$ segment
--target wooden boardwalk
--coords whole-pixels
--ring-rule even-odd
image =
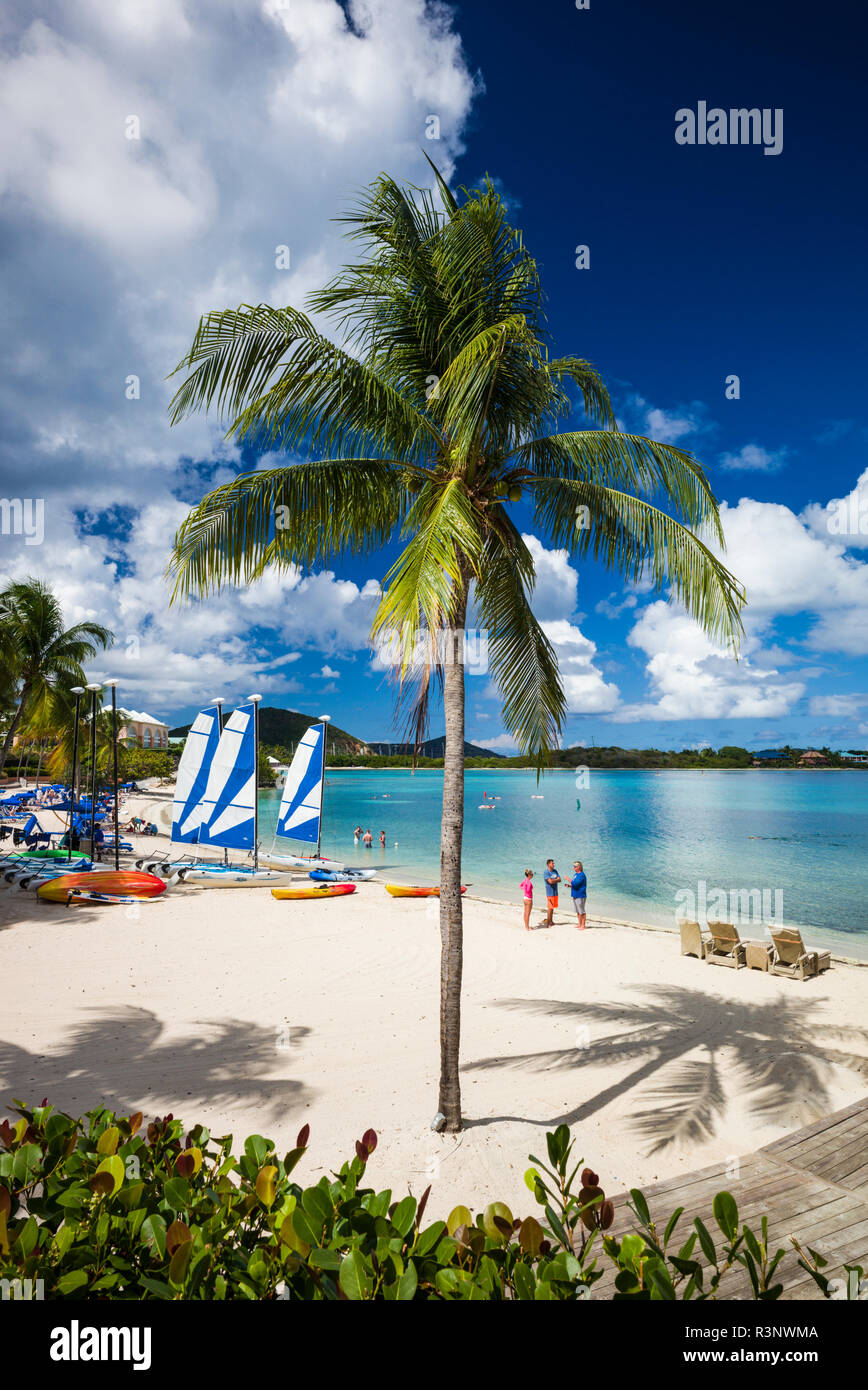
[[[710,1210],[715,1193],[723,1189],[733,1193],[741,1217],[759,1237],[762,1215],[768,1215],[770,1250],[783,1247],[786,1253],[774,1281],[783,1283],[783,1299],[823,1299],[819,1289],[801,1267],[789,1237],[795,1236],[804,1249],[810,1246],[827,1258],[826,1277],[842,1275],[844,1264],[860,1264],[868,1270],[868,1098],[790,1134],[741,1160],[737,1163],[723,1163],[643,1189],[652,1215],[661,1233],[673,1210],[684,1206],[672,1247],[676,1252],[690,1232],[695,1215],[706,1224],[719,1250],[723,1239]],[[723,1279],[719,1296],[732,1299],[752,1298],[748,1272],[740,1263]],[[619,1235],[634,1227],[632,1213],[623,1210],[629,1195],[621,1194],[614,1199],[616,1214],[612,1235]],[[604,1256],[597,1266],[608,1271],[594,1288],[600,1297],[611,1297],[614,1276]]]

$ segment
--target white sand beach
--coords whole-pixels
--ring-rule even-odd
[[[0,1042],[0,1087],[4,1107],[14,1096],[78,1111],[103,1103],[127,1112],[172,1113],[240,1139],[259,1131],[289,1149],[303,1123],[311,1124],[310,1153],[299,1177],[304,1183],[340,1165],[366,1128],[375,1128],[381,1141],[368,1169],[371,1184],[419,1193],[431,1182],[430,1214],[443,1216],[460,1199],[475,1209],[497,1197],[521,1210],[533,1203],[522,1181],[529,1151],[544,1155],[546,1129],[567,1121],[582,1153],[612,1193],[745,1153],[858,1098],[868,1090],[868,969],[841,964],[805,984],[752,971],[716,968],[680,955],[675,934],[594,923],[580,934],[562,908],[553,930],[522,931],[520,908],[466,898],[462,1084],[466,1129],[456,1137],[429,1129],[437,1107],[439,934],[437,900],[392,899],[373,881],[349,897],[316,902],[275,901],[267,889],[171,889],[163,898],[131,908],[42,904],[29,893],[0,892],[0,962],[5,987]],[[149,798],[130,798],[124,810],[165,824],[166,790]],[[144,853],[169,848],[162,835],[136,841]]]

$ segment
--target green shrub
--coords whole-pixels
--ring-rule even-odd
[[[76,1120],[45,1103],[32,1109],[16,1102],[17,1123],[0,1123],[0,1279],[41,1282],[45,1298],[176,1299],[306,1299],[577,1300],[587,1298],[602,1275],[599,1259],[617,1266],[614,1299],[713,1299],[724,1273],[737,1261],[747,1266],[756,1298],[777,1299],[782,1287],[771,1282],[784,1251],[769,1256],[764,1222],[761,1241],[740,1225],[735,1200],[723,1191],[713,1200],[720,1248],[700,1220],[675,1252],[672,1239],[682,1211],[672,1214],[661,1237],[640,1191],[633,1191],[630,1209],[636,1229],[619,1238],[607,1235],[615,1213],[592,1170],[572,1161],[573,1142],[565,1125],[547,1135],[547,1164],[533,1156],[525,1180],[541,1211],[518,1220],[504,1203],[493,1202],[477,1217],[460,1205],[444,1220],[422,1225],[428,1194],[393,1201],[391,1192],[361,1186],[378,1139],[371,1129],[355,1144],[355,1156],[334,1175],[304,1189],[289,1179],[307,1151],[309,1128],[304,1126],[292,1151],[279,1158],[270,1139],[248,1136],[241,1157],[231,1156],[232,1136],[215,1139],[199,1124],[189,1132],[170,1114],[144,1127],[141,1113],[124,1119],[101,1107]]]

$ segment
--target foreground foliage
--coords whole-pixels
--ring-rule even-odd
[[[308,1150],[309,1126],[302,1128],[295,1147],[280,1159],[271,1141],[256,1134],[246,1139],[241,1157],[231,1156],[232,1136],[215,1139],[199,1124],[185,1135],[182,1122],[169,1115],[144,1126],[141,1113],[124,1119],[101,1107],[76,1120],[45,1103],[37,1107],[16,1106],[17,1121],[0,1123],[0,1270],[4,1296],[80,1299],[207,1299],[576,1300],[589,1298],[606,1265],[617,1266],[613,1298],[628,1300],[714,1299],[726,1272],[738,1261],[747,1267],[756,1299],[777,1299],[782,1289],[773,1280],[784,1251],[770,1254],[764,1218],[761,1239],[739,1221],[736,1202],[726,1191],[714,1198],[715,1238],[698,1218],[684,1240],[674,1238],[683,1210],[673,1212],[661,1234],[640,1191],[634,1189],[629,1209],[635,1230],[609,1235],[616,1214],[593,1172],[571,1157],[574,1145],[566,1125],[547,1135],[547,1163],[533,1156],[525,1180],[541,1212],[517,1219],[504,1203],[493,1202],[477,1217],[460,1205],[444,1220],[422,1225],[428,1194],[400,1198],[362,1185],[378,1139],[371,1129],[355,1144],[355,1156],[332,1176],[304,1189],[289,1178]]]

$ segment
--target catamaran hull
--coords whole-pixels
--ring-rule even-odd
[[[348,869],[342,872],[320,869],[310,870],[309,877],[318,882],[349,883],[372,880],[376,874],[376,869]]]
[[[179,881],[188,885],[215,888],[273,887],[294,882],[295,875],[288,871],[282,872],[269,869],[255,870],[208,869],[197,868],[193,869],[181,869],[178,874]]]
[[[260,861],[277,869],[292,867],[309,871],[314,869],[335,872],[345,872],[347,867],[344,863],[327,858],[314,856],[308,857],[290,855],[266,854],[260,853]]]

